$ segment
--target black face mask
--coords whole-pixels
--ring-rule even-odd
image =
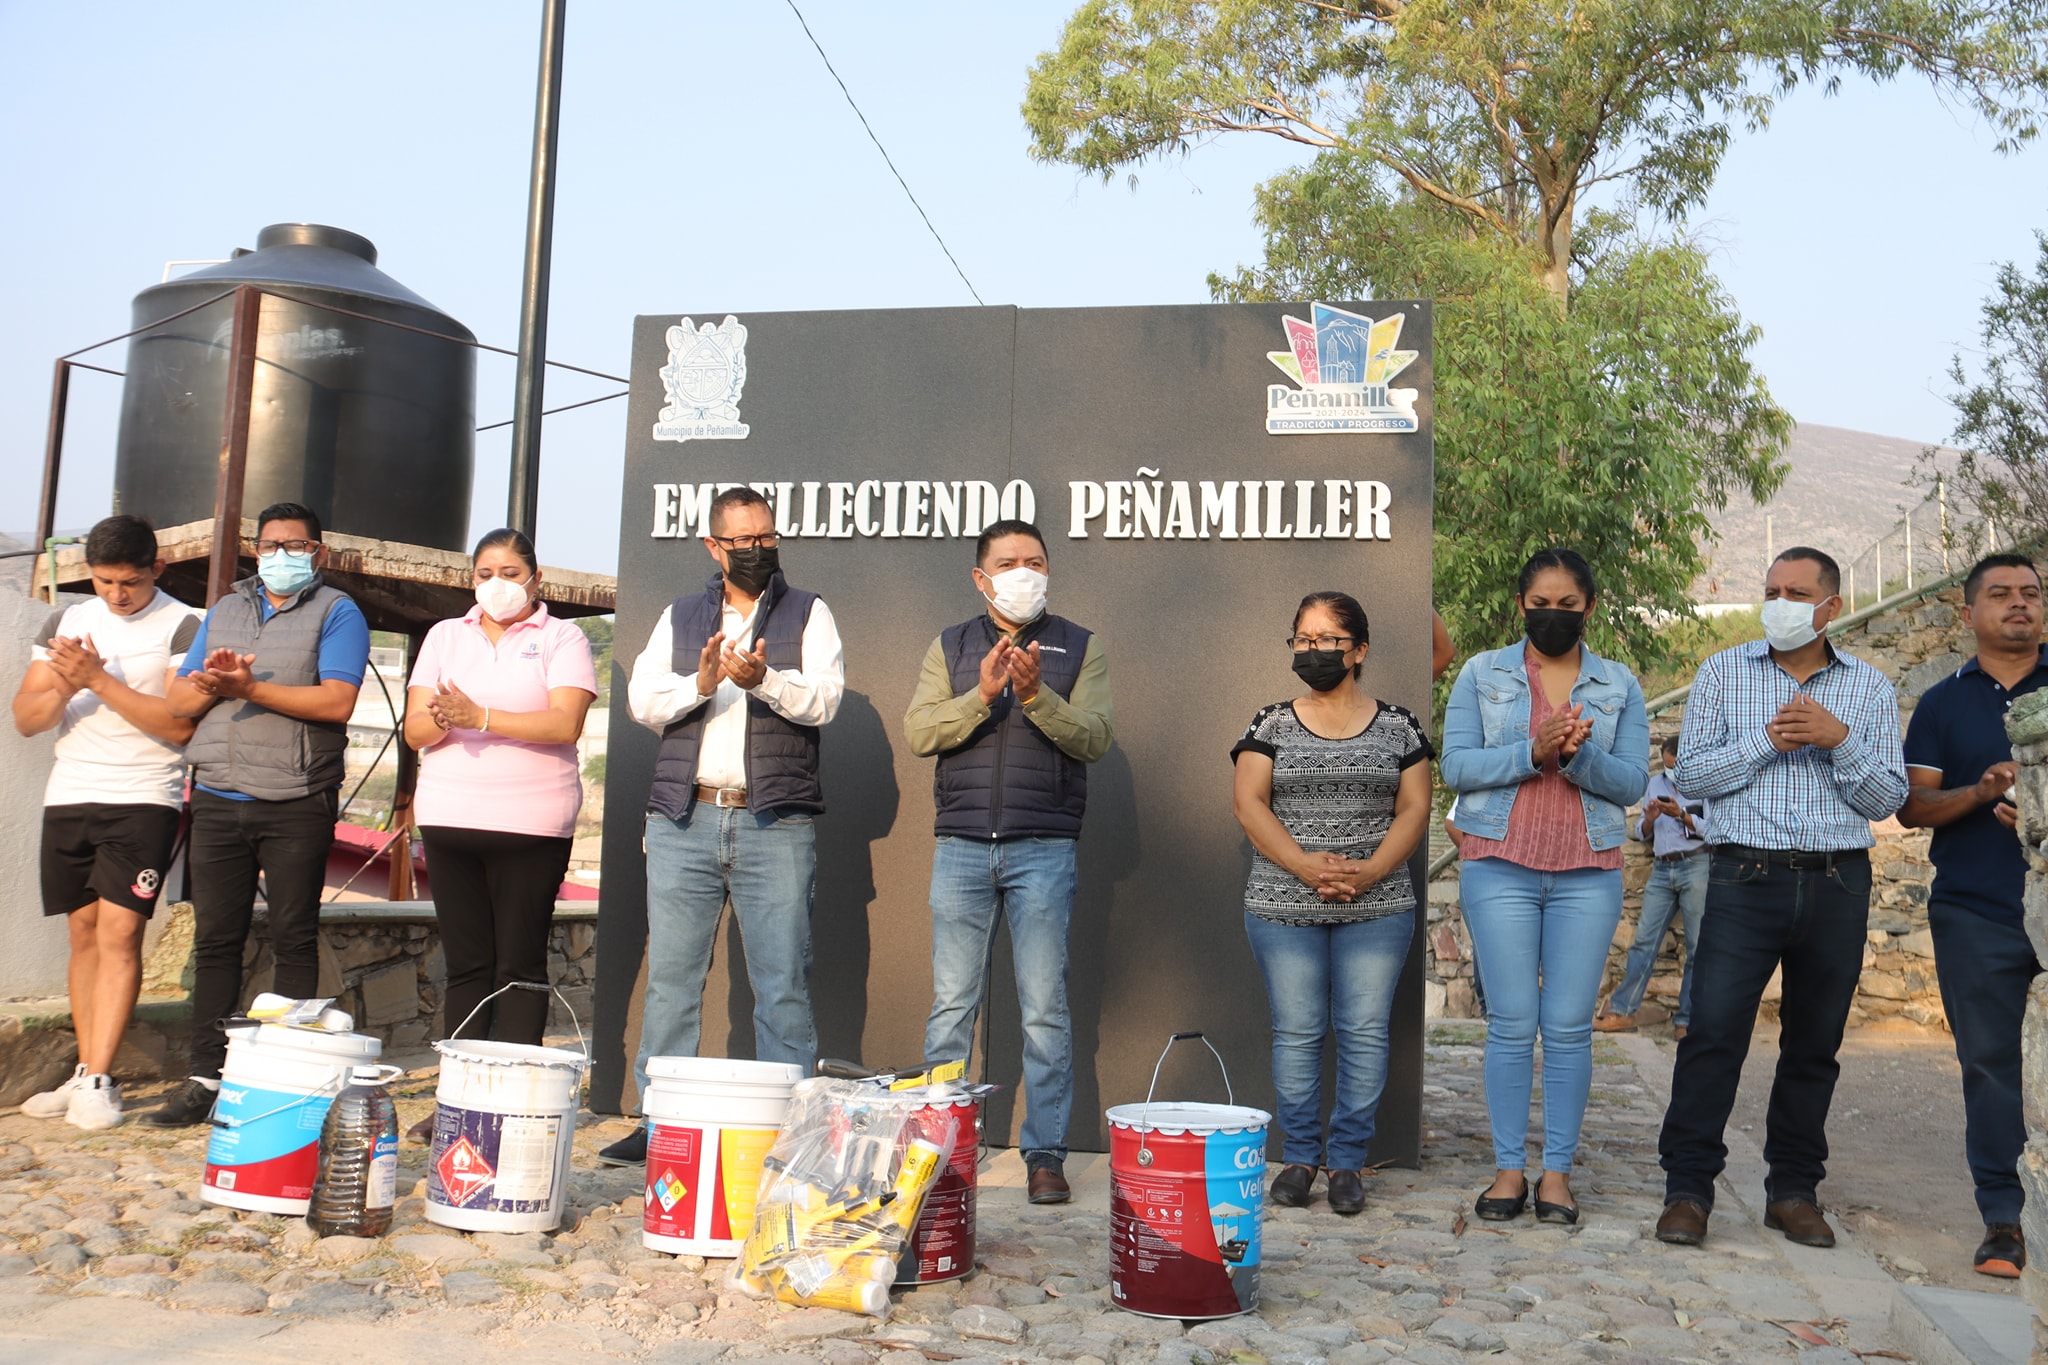
[[[747,548],[726,550],[725,580],[741,592],[750,596],[759,596],[779,570],[779,550],[773,547],[752,546]]]
[[[1579,642],[1585,626],[1586,613],[1554,608],[1525,609],[1525,629],[1530,641],[1540,653],[1554,658],[1569,653]]]
[[[1352,670],[1344,661],[1345,649],[1297,651],[1292,657],[1292,669],[1308,687],[1319,693],[1332,690],[1341,684]]]

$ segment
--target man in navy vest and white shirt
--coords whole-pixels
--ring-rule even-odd
[[[819,596],[789,586],[779,567],[778,539],[770,506],[757,490],[738,485],[714,497],[704,544],[719,568],[701,594],[679,598],[660,616],[630,675],[629,707],[634,719],[662,733],[646,815],[648,967],[636,1076],[644,1096],[649,1057],[697,1055],[703,993],[722,907],[730,899],[745,947],[759,1060],[813,1067],[817,1044],[809,987],[815,860],[814,816],[824,810],[819,774],[819,729],[834,718],[844,690],[843,648],[831,611]],[[645,1161],[645,1127],[600,1153],[611,1165]]]
[[[1108,667],[1100,642],[1090,631],[1045,610],[1049,570],[1044,536],[1029,522],[1004,519],[982,531],[971,577],[988,610],[945,631],[928,650],[904,727],[911,752],[937,758],[934,785],[937,841],[932,880],[934,1002],[927,1026],[924,1055],[929,1063],[965,1059],[971,1047],[998,918],[1008,920],[1023,1027],[1025,1116],[1019,1141],[1029,1172],[1027,1194],[1032,1203],[1065,1203],[1070,1193],[1063,1171],[1073,1088],[1072,1031],[1067,998],[1068,926],[1077,883],[1076,843],[1085,813],[1087,766],[1106,755],[1114,738]]]

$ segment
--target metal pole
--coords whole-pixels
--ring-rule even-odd
[[[262,293],[256,286],[242,285],[235,289],[223,437],[214,509],[214,534],[208,569],[207,606],[211,606],[229,591],[236,577],[241,541],[241,525],[259,321]]]
[[[60,359],[55,362],[43,477],[34,545],[39,549],[47,549],[47,543],[54,533],[56,510],[66,418],[71,365],[67,360]]]
[[[521,302],[522,312],[516,376],[507,523],[532,536],[537,522],[540,441],[544,396],[544,373],[566,0],[545,0]]]
[[[1881,538],[1873,548],[1877,599],[1881,600],[1885,595],[1885,581],[1882,564],[1882,543]]]
[[[1908,512],[1905,519],[1906,586],[1909,591],[1914,587],[1914,557],[1912,513]]]
[[[1939,514],[1944,576],[1952,572],[1950,565],[1950,541],[1951,537],[1946,492],[1945,475],[1937,474],[1937,495],[1939,502]]]

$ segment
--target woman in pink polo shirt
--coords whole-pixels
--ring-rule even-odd
[[[512,990],[483,1007],[464,1030],[462,1021],[490,994],[513,980],[547,984],[547,953],[556,892],[565,873],[582,795],[576,746],[597,687],[588,641],[574,623],[553,617],[536,594],[540,575],[531,540],[516,529],[499,529],[481,538],[472,557],[478,605],[462,617],[438,623],[427,636],[408,681],[405,740],[421,754],[414,818],[422,833],[447,970],[442,1023],[451,1035],[540,1044],[550,1001],[545,991]]]

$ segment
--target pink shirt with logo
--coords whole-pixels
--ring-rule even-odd
[[[421,753],[415,805],[415,824],[559,837],[572,836],[582,797],[576,745],[530,743],[476,730],[457,730]],[[509,626],[494,646],[481,625],[482,607],[473,607],[464,617],[438,622],[427,635],[413,668],[408,686],[435,689],[445,681],[459,688],[477,704],[496,711],[525,712],[547,710],[550,689],[572,687],[597,695],[598,689],[588,639],[572,622],[551,617],[544,602],[526,619]]]

